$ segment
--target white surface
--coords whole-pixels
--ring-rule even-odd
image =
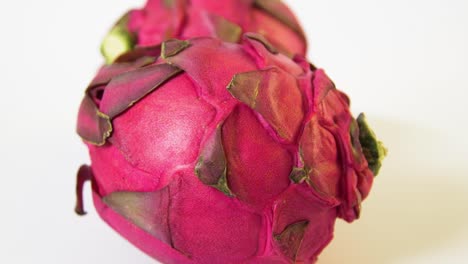
[[[365,111],[378,134],[391,151],[369,197],[364,204],[362,219],[350,225],[338,220],[334,242],[324,251],[319,264],[416,263],[468,263],[468,229],[468,112],[465,105],[468,98],[468,2],[464,0],[403,0],[385,1],[365,0],[345,1],[289,0],[290,5],[300,18],[310,40],[309,56],[315,64],[326,69],[339,88],[349,94],[353,103],[353,112]],[[155,263],[116,234],[97,217],[90,200],[89,185],[85,193],[88,216],[81,218],[73,214],[75,173],[79,165],[88,161],[86,150],[74,132],[75,118],[84,88],[101,62],[98,48],[101,38],[116,18],[128,8],[141,5],[143,1],[92,0],[72,1],[29,1],[0,1],[0,22],[2,26],[0,63],[2,98],[0,106],[0,157],[2,184],[0,195],[2,207],[0,222],[0,263],[115,263]]]

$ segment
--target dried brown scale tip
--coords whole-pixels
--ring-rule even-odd
[[[242,33],[242,28],[238,25],[220,16],[214,15],[210,14],[212,15],[208,15],[208,17],[211,21],[215,28],[215,32],[216,36],[224,41],[228,42],[232,42],[235,43],[240,41]]]
[[[116,64],[137,61],[138,59],[147,60],[148,60],[148,64],[154,63],[156,59],[160,56],[161,52],[161,45],[154,45],[156,46],[152,46],[144,47],[136,46],[133,50],[126,52],[122,54],[118,57],[116,59],[114,65]]]
[[[279,248],[282,252],[285,255],[291,259],[296,263],[297,256],[301,246],[302,241],[304,237],[306,229],[310,221],[304,220],[306,221],[302,221],[288,225],[280,234],[274,235],[275,242],[277,243]]]
[[[111,122],[109,117],[100,111],[94,101],[86,94],[81,104],[78,118],[77,133],[87,142],[99,146],[103,146],[106,142],[107,139],[111,134],[113,130]]]
[[[244,36],[248,38],[259,42],[263,44],[267,50],[276,55],[277,54],[280,52],[263,36],[258,34],[250,33],[246,33]]]
[[[114,192],[102,198],[104,203],[134,224],[157,238],[167,243],[171,243],[170,235],[168,233],[168,225],[167,221],[162,221],[156,226],[154,222],[154,214],[166,213],[161,210],[165,210],[165,206],[169,203],[168,190],[165,190],[161,192]]]
[[[185,49],[190,46],[190,42],[188,41],[183,41],[175,39],[171,40],[162,43],[161,58],[166,59],[166,58],[174,56]]]
[[[221,126],[219,126],[212,135],[208,139],[205,143],[205,147],[203,148],[197,163],[195,167],[195,173],[202,183],[215,188],[219,190],[225,194],[229,196],[233,196],[233,195],[227,184],[226,174],[227,170],[226,158],[222,142],[221,130]]]

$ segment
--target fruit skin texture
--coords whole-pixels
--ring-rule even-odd
[[[208,36],[218,38],[228,42],[240,42],[242,33],[251,32],[258,33],[262,35],[283,53],[292,56],[296,54],[305,55],[307,46],[304,33],[296,18],[286,5],[277,0],[162,0],[148,0],[143,8],[129,11],[115,26],[109,33],[103,44],[102,50],[104,55],[109,61],[113,61],[116,55],[108,53],[106,45],[110,45],[110,49],[115,49],[115,45],[123,46],[121,51],[130,50],[133,45],[144,46],[158,45],[167,40],[174,39],[185,39]],[[111,42],[107,43],[107,39],[114,37],[119,34],[122,43]]]
[[[291,59],[278,52],[259,35],[245,34],[239,44],[226,42],[213,38],[197,38],[186,41],[172,40],[151,48],[139,48],[121,56],[114,64],[103,66],[88,88],[79,111],[77,131],[89,147],[92,166],[80,169],[79,178],[91,178],[95,207],[102,218],[119,233],[150,256],[164,263],[314,263],[322,249],[332,240],[335,221],[338,217],[350,222],[359,217],[361,201],[368,196],[374,176],[367,163],[361,146],[357,121],[350,114],[348,97],[337,89],[322,69],[317,69],[299,55]],[[83,213],[79,205],[76,211]]]

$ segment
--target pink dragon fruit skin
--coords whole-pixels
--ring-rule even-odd
[[[245,34],[239,44],[206,37],[187,40],[172,40],[155,47],[138,48],[118,58],[116,62],[102,67],[88,88],[79,111],[77,131],[88,145],[92,166],[83,166],[78,173],[77,193],[78,197],[77,212],[83,214],[81,191],[84,180],[91,180],[95,207],[100,216],[115,230],[147,254],[164,263],[314,263],[322,250],[332,239],[335,220],[339,217],[351,222],[359,217],[361,201],[367,197],[384,153],[381,144],[366,124],[363,115],[356,120],[350,115],[348,97],[338,90],[324,72],[309,64],[300,55],[291,59],[278,52],[260,35]]]
[[[306,55],[306,39],[302,29],[292,12],[280,0],[189,0],[149,0],[143,8],[130,11],[117,23],[103,43],[102,50],[108,62],[112,62],[121,52],[130,50],[134,45],[141,46],[149,46],[158,45],[167,40],[175,38],[180,39],[209,36],[218,38],[230,42],[240,42],[242,32],[254,32],[262,35],[280,51],[291,56],[295,54]],[[108,38],[113,39],[120,34],[123,42],[116,46],[124,45],[121,49],[115,51],[116,42],[107,43]]]

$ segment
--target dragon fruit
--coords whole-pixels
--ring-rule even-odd
[[[102,67],[87,89],[79,111],[77,132],[88,145],[92,166],[83,165],[78,172],[76,213],[84,214],[81,192],[85,181],[91,180],[95,207],[100,216],[115,230],[147,254],[164,263],[314,263],[322,249],[331,241],[336,217],[351,222],[360,216],[361,203],[368,195],[374,178],[380,167],[385,150],[367,124],[364,116],[354,119],[350,113],[348,96],[336,89],[323,70],[316,68],[299,55],[290,58],[280,53],[262,35],[247,33],[236,44],[209,37],[167,41],[157,46],[136,48],[118,57],[114,63]]]
[[[101,50],[108,63],[112,62],[121,54],[132,49],[136,46],[147,46],[160,45],[163,41],[175,38],[180,39],[209,36],[218,38],[228,42],[239,42],[243,32],[254,32],[262,35],[280,51],[291,56],[295,54],[305,55],[306,49],[306,39],[302,29],[292,12],[280,0],[155,0],[149,0],[144,8],[130,11],[121,18],[110,31],[102,43]]]

